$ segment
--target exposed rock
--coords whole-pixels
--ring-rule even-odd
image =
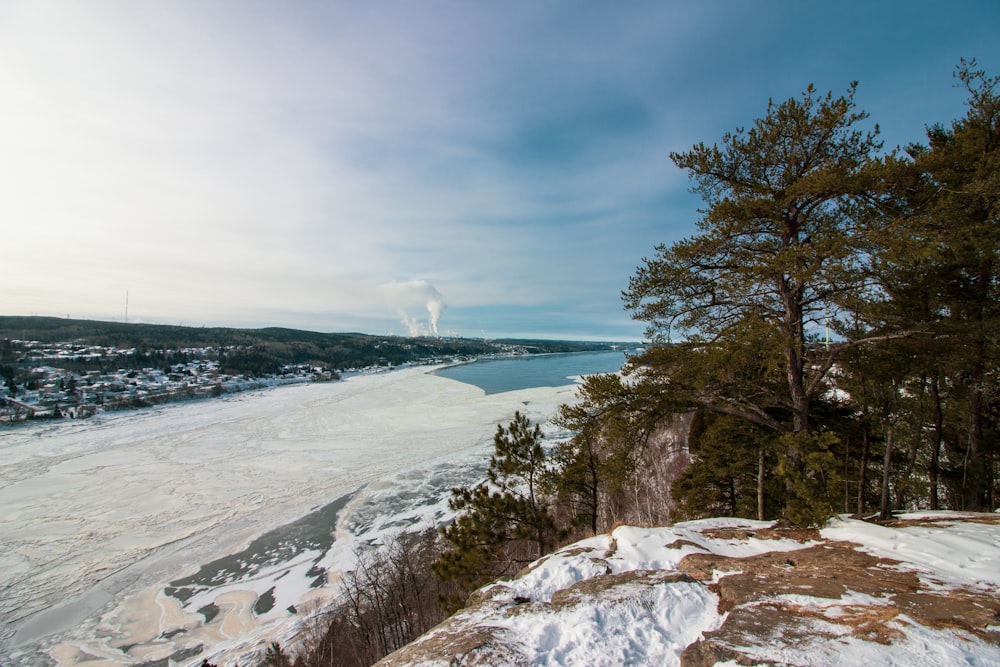
[[[683,582],[692,582],[692,578],[683,573],[661,570],[635,570],[616,574],[601,575],[579,582],[566,589],[558,591],[553,595],[550,605],[554,611],[559,611],[573,605],[584,604],[594,599],[613,600],[617,602],[638,597],[641,588]]]
[[[760,529],[732,528],[709,528],[701,531],[703,535],[714,539],[743,540],[754,538],[764,540],[792,540],[804,543],[821,539],[817,529],[793,528],[779,528],[773,527]]]
[[[714,622],[704,622],[700,638],[694,635],[680,643],[670,659],[686,667],[700,667],[728,661],[742,665],[802,664],[804,654],[814,664],[836,664],[839,651],[851,642],[879,651],[907,641],[909,631],[947,632],[945,642],[978,642],[1000,655],[1000,595],[971,578],[968,587],[941,583],[901,561],[876,557],[850,541],[823,539],[819,532],[776,528],[701,527],[693,523],[660,544],[676,557],[669,568],[610,572],[622,566],[612,538],[610,550],[571,547],[559,553],[564,562],[590,560],[598,565],[588,577],[553,592],[549,601],[520,597],[527,588],[501,582],[476,591],[467,607],[410,645],[383,659],[378,665],[530,665],[525,638],[516,636],[511,627],[532,628],[554,617],[583,618],[572,614],[583,609],[599,618],[624,606],[640,610],[640,619],[663,617],[665,607],[643,611],[667,589],[679,596],[704,596],[709,610],[718,607]],[[753,540],[784,540],[777,550],[739,558],[718,554],[759,552],[762,546]],[[615,664],[599,642],[596,655],[603,664]],[[546,563],[544,559],[518,576],[529,577]],[[996,523],[1000,517],[979,515],[977,522]],[[910,525],[946,526],[943,520]],[[681,557],[677,549],[698,549]]]
[[[722,626],[686,649],[682,656],[682,666],[714,665],[718,661],[735,660],[740,664],[761,664],[760,656],[817,637],[833,638],[846,635],[886,645],[903,636],[899,626],[914,622],[929,628],[958,630],[993,644],[1000,644],[997,620],[1000,616],[1000,597],[979,591],[958,589],[940,592],[931,589],[912,571],[900,569],[897,561],[876,558],[855,549],[855,545],[844,542],[830,542],[787,553],[771,553],[739,559],[707,554],[692,554],[682,559],[679,569],[698,581],[709,582],[717,572],[738,572],[722,576],[710,587],[718,593],[720,612],[730,612]],[[828,607],[797,604],[794,596],[829,599]],[[868,595],[869,603],[850,603],[850,599]]]

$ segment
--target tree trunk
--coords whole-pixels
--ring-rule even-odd
[[[916,466],[917,459],[921,442],[922,442],[924,429],[921,427],[917,435],[912,438],[909,454],[902,479],[906,480],[910,479]],[[925,412],[925,402],[927,382],[927,378],[926,374],[921,374],[920,381],[920,389],[919,412],[918,423],[923,424]],[[896,507],[904,510],[909,499],[907,494],[909,490],[906,484],[900,484],[897,489]]]
[[[883,521],[888,520],[891,516],[889,501],[890,496],[889,489],[890,485],[891,459],[893,444],[893,428],[891,424],[887,427],[881,496],[879,519]]]
[[[789,276],[779,276],[776,281],[777,291],[782,301],[783,315],[784,354],[786,366],[786,374],[793,419],[792,430],[797,433],[807,431],[809,427],[809,398],[806,390],[804,366],[805,346],[803,320],[802,287],[795,285]],[[786,247],[790,244],[797,245],[791,223],[788,223],[790,236],[782,241],[782,245]]]
[[[939,487],[940,455],[943,439],[943,413],[940,392],[940,373],[935,375],[931,387],[934,402],[934,425],[929,474],[930,480],[930,509],[936,512],[939,508]]]
[[[970,431],[968,444],[967,471],[968,491],[963,490],[963,509],[974,511],[988,511],[995,508],[986,506],[992,494],[987,483],[992,476],[987,470],[987,463],[984,448],[984,419],[985,405],[983,387],[986,381],[987,356],[987,340],[984,336],[990,301],[990,286],[996,278],[992,251],[979,254],[977,264],[976,281],[970,289],[975,303],[969,322],[972,339],[972,366],[969,379],[970,389],[968,405],[970,420]],[[988,221],[977,216],[983,223]]]
[[[730,476],[728,479],[727,490],[729,509],[729,516],[737,516],[737,504],[736,481],[734,477]]]
[[[803,359],[802,341],[796,340],[794,342],[790,342],[786,350],[787,378],[792,407],[793,431],[797,433],[808,431],[809,426],[809,399],[805,389],[805,382],[804,371],[802,367]]]
[[[758,461],[757,499],[757,510],[758,520],[765,521],[765,511],[764,507],[765,495],[764,489],[765,457],[764,449],[760,447]]]
[[[867,471],[868,461],[870,454],[870,441],[867,426],[863,432],[863,446],[862,455],[859,468],[859,475],[857,501],[857,513],[859,517],[864,515],[865,509],[865,492],[867,481]]]
[[[596,460],[591,456],[591,461],[590,470],[591,474],[590,487],[590,517],[591,531],[592,535],[597,535],[598,520],[600,509],[599,500],[599,472]]]
[[[969,403],[970,430],[968,442],[968,454],[966,458],[966,464],[967,486],[963,493],[964,499],[963,508],[972,511],[983,511],[985,507],[986,489],[985,481],[987,477],[982,455],[983,433],[983,394],[979,384],[981,380],[981,373],[977,373],[973,379],[974,384],[970,390]]]
[[[845,448],[844,455],[843,482],[844,486],[844,505],[843,512],[846,514],[850,512],[849,478],[850,474],[849,465],[850,467],[850,440],[849,438],[844,441]]]

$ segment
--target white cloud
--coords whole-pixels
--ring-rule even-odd
[[[713,139],[762,113],[768,94],[805,73],[765,39],[782,24],[722,5],[645,4],[630,12],[557,2],[488,6],[463,3],[266,3],[94,0],[83,5],[30,2],[0,4],[0,200],[3,236],[0,254],[0,313],[115,315],[124,290],[131,289],[150,320],[234,322],[386,331],[397,317],[382,301],[381,286],[394,277],[418,276],[447,288],[453,323],[465,309],[503,308],[504,320],[476,324],[497,333],[518,306],[533,318],[586,302],[588,308],[560,312],[560,326],[596,330],[622,316],[619,295],[633,269],[654,244],[692,232],[697,201],[686,194],[686,177],[669,162],[668,152]],[[750,15],[760,31],[735,30]],[[405,312],[422,321],[426,304]],[[540,331],[552,323],[524,324]],[[840,86],[864,72],[849,72]]]

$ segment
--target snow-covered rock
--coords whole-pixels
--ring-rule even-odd
[[[384,659],[379,665],[714,665],[770,664],[793,665],[1000,665],[1000,516],[940,512],[902,515],[886,526],[845,518],[834,519],[822,531],[782,530],[767,522],[727,519],[694,521],[661,528],[618,527],[611,534],[580,541],[536,562],[514,580],[495,583],[473,594],[470,605],[410,645]]]

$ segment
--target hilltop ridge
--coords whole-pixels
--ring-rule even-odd
[[[527,339],[487,339],[456,337],[410,337],[349,332],[326,333],[280,327],[257,328],[201,327],[161,324],[133,323],[34,316],[0,316],[0,340],[30,340],[42,342],[77,342],[94,345],[146,348],[187,348],[217,346],[261,346],[277,356],[289,356],[298,362],[313,354],[317,359],[345,368],[353,365],[356,358],[384,359],[394,364],[429,356],[455,354],[483,354],[503,352],[540,353],[588,351],[608,348],[613,344],[606,342]]]
[[[831,520],[823,530],[782,529],[769,522],[734,519],[704,519],[662,528],[618,527],[609,534],[585,539],[542,558],[510,581],[497,582],[477,591],[464,609],[407,646],[376,663],[381,667],[412,665],[572,665],[769,665],[900,664],[915,665],[1000,664],[1000,573],[995,566],[1000,555],[1000,515],[949,512],[907,513],[884,525],[843,517]]]

